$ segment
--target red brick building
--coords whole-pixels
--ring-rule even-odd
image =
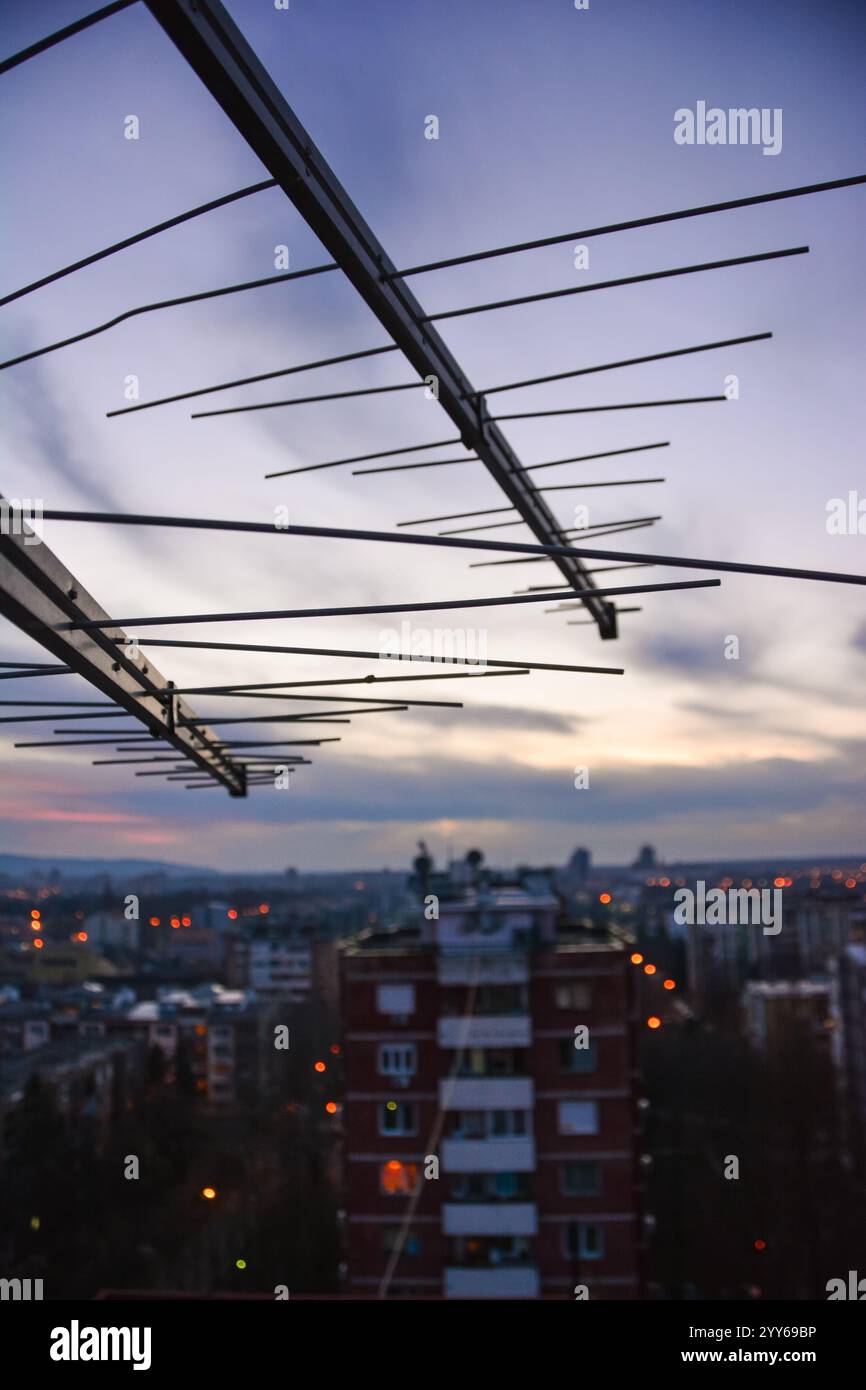
[[[640,1297],[641,1232],[632,1038],[634,1022],[627,948],[604,933],[563,927],[559,902],[548,890],[525,886],[450,887],[435,901],[438,917],[411,930],[364,936],[345,947],[341,963],[344,1026],[347,1294],[426,1297],[575,1297],[575,1286],[585,1285],[590,1299]]]

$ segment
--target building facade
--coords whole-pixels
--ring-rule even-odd
[[[631,981],[625,947],[601,933],[563,930],[558,901],[548,890],[511,885],[463,886],[437,902],[438,917],[411,931],[364,936],[344,949],[341,974],[344,1024],[347,1293],[421,1297],[634,1298],[639,1297],[641,1237],[632,1037]]]

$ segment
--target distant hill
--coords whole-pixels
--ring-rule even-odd
[[[32,856],[0,853],[0,875],[12,878],[44,878],[55,870],[65,879],[88,878],[100,875],[111,877],[139,877],[143,875],[159,873],[176,878],[207,877],[216,879],[221,877],[218,871],[206,867],[171,863],[157,860],[137,859],[94,859]]]

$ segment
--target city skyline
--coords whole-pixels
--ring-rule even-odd
[[[87,753],[12,750],[23,731],[3,726],[0,832],[4,849],[29,854],[161,858],[249,869],[404,864],[417,841],[483,846],[492,860],[556,862],[586,842],[600,860],[628,859],[645,840],[680,858],[827,853],[850,840],[865,790],[857,688],[866,668],[866,630],[856,592],[834,585],[727,575],[718,591],[645,596],[614,644],[535,609],[476,610],[491,657],[625,666],[625,677],[542,673],[476,688],[458,682],[420,687],[426,698],[465,699],[463,711],[417,710],[351,725],[280,793],[259,789],[246,803],[153,787],[124,769],[91,768]],[[399,266],[608,221],[856,174],[865,99],[857,83],[855,15],[815,17],[807,4],[682,17],[633,4],[613,14],[510,4],[409,15],[389,9],[269,12],[233,4],[232,13]],[[414,280],[427,310],[808,243],[810,255],[464,319],[442,327],[447,341],[481,386],[768,330],[773,340],[491,398],[508,411],[716,394],[731,372],[741,381],[738,401],[508,423],[506,433],[526,463],[671,439],[664,451],[552,470],[550,483],[665,475],[666,486],[567,494],[554,507],[565,526],[575,502],[589,498],[591,521],[665,513],[655,528],[601,542],[605,547],[853,571],[861,569],[862,536],[828,534],[827,503],[856,487],[863,430],[859,385],[862,189],[855,188],[594,240],[588,272],[575,269],[571,244]],[[327,276],[151,316],[0,374],[7,417],[6,496],[43,496],[47,506],[269,519],[279,504],[304,523],[382,528],[411,517],[503,505],[482,464],[354,480],[346,469],[266,482],[263,473],[449,434],[442,411],[415,392],[206,421],[187,418],[195,403],[108,420],[133,372],[145,399],[386,341],[380,328],[342,277]],[[6,76],[2,89],[19,137],[2,154],[16,206],[3,232],[9,289],[155,221],[264,177],[261,167],[142,7],[135,7]],[[560,576],[546,565],[473,573],[458,554],[355,545],[47,524],[45,541],[112,613],[180,612],[493,595]],[[7,307],[12,355],[80,330],[137,304],[273,273],[275,246],[288,245],[292,270],[322,262],[322,248],[279,190],[271,190],[135,248]],[[363,675],[360,662],[156,651],[163,673],[180,683]],[[767,159],[758,146],[678,146],[673,113],[701,101],[784,111],[781,152]],[[397,355],[215,396],[205,408],[413,380]],[[213,625],[214,639],[376,648],[377,619]],[[32,10],[4,6],[9,52],[38,38]],[[11,661],[42,653],[4,622],[3,651]],[[693,577],[661,568],[622,577],[632,583]],[[57,698],[83,698],[82,681],[55,681]],[[129,112],[142,121],[139,141],[122,138]],[[439,140],[423,138],[428,114],[439,115]],[[574,789],[574,768],[589,768],[589,789]],[[739,637],[739,660],[724,658],[728,636]],[[195,698],[199,714],[217,713],[213,698]],[[63,219],[44,216],[47,189]],[[52,22],[79,17],[63,3]]]

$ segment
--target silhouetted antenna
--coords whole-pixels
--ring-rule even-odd
[[[409,603],[284,610],[266,610],[163,616],[131,617],[120,620],[121,626],[128,627],[242,621],[261,621],[311,617],[352,616],[403,612],[450,611],[457,609],[516,605],[546,601],[552,594],[519,596],[509,595],[479,599],[439,600],[422,603]],[[601,598],[625,593],[652,592],[675,588],[691,588],[706,587],[721,581],[688,581],[679,583],[605,589],[597,591]],[[116,621],[107,619],[60,624],[61,629],[91,631],[116,626]],[[571,590],[576,597],[583,591]],[[222,723],[219,718],[209,722]],[[368,711],[351,711],[358,714]]]
[[[567,536],[573,534],[583,535],[608,534],[614,533],[613,528],[627,525],[631,527],[652,523],[662,519],[659,515],[655,516],[597,523],[592,526],[563,530],[562,535]],[[468,534],[495,529],[502,529],[524,524],[521,520],[514,521],[490,523],[475,527],[458,529],[436,533],[442,535],[455,535]]]
[[[0,661],[0,669],[20,670],[26,673],[41,671],[55,673],[68,673],[72,668],[56,664],[29,662],[20,662]]]
[[[297,373],[323,368],[328,366],[397,351],[395,343],[383,346],[356,351],[254,375],[180,393],[106,412],[106,418],[112,418],[238,387]]]
[[[596,413],[625,410],[689,405],[716,402],[725,402],[728,398],[723,394],[716,395],[622,403],[578,407],[560,408],[506,414],[490,418],[500,422],[555,416]]]
[[[606,480],[562,485],[555,485],[539,489],[541,493],[581,490],[591,488],[625,486],[654,483],[662,483],[667,480],[663,477],[654,478]],[[466,519],[486,515],[498,514],[515,511],[513,507],[496,507],[418,519],[396,523],[398,528],[423,524],[430,524],[453,519]]]
[[[201,419],[210,417],[245,413],[338,400],[371,396],[417,389],[427,386],[424,381],[359,388],[311,396],[234,406],[191,413],[190,419]]]
[[[38,668],[0,672],[0,680],[14,680],[65,675],[71,673],[71,668],[58,666],[58,667],[44,669]]]
[[[480,461],[479,455],[471,454],[461,458],[429,460],[405,464],[391,465],[371,469],[353,470],[351,476],[358,476],[426,468],[447,466],[471,462]]]
[[[830,191],[866,183],[866,175],[862,175],[792,188],[764,194],[759,194],[673,212],[658,214],[518,243],[417,265],[401,271],[393,271],[390,278],[402,278],[467,263],[520,253],[549,246],[646,227],[817,193]]]
[[[523,467],[526,473],[542,468],[558,466],[572,462],[581,462],[669,446],[668,441],[578,456],[573,456]],[[373,469],[353,470],[352,476],[359,476],[437,466],[446,466],[453,463],[461,463],[478,460],[476,455],[465,459],[428,461],[421,463],[395,464]]]
[[[773,336],[770,331],[707,343],[685,348],[665,351],[588,367],[580,368],[483,388],[478,394],[484,396],[513,390],[524,389],[556,381],[623,368],[769,339]]]
[[[1,307],[99,261],[183,223],[277,185],[275,180],[268,179],[208,202],[113,244],[37,280],[0,298]]]
[[[239,683],[181,688],[177,690],[178,694],[257,694],[266,699],[266,692],[272,690],[280,691],[287,688],[332,686],[336,685],[398,683],[426,680],[477,680],[503,676],[530,675],[528,669],[516,669],[477,673],[431,673],[381,677],[372,675],[319,680]],[[290,698],[331,699],[350,699],[360,701],[362,697],[349,696],[331,697],[318,696],[309,690],[305,696],[297,695]],[[428,703],[411,701],[402,703]]]
[[[608,535],[618,534],[655,525],[654,521],[648,519],[615,526],[608,525],[603,529],[592,532],[592,538],[596,539]],[[470,563],[468,568],[472,569],[502,565],[548,562],[549,556],[535,556],[534,557]],[[611,557],[617,552],[605,552]]]
[[[784,258],[808,253],[809,246],[796,247],[674,268],[556,290],[542,292],[453,309],[423,316],[422,322],[429,323],[497,310],[635,284]]]
[[[858,585],[866,585],[866,575],[793,567],[653,554],[592,549],[584,546],[495,541],[472,538],[431,536],[426,534],[385,532],[366,529],[327,527],[293,524],[283,527],[261,522],[123,513],[84,512],[65,509],[44,509],[44,520],[221,531],[271,535],[280,537],[301,536],[454,548],[481,549],[541,556],[586,558],[619,561],[643,561],[679,567]],[[361,607],[362,612],[383,611],[375,607]],[[97,627],[116,625],[107,618]],[[320,610],[292,610],[301,613]]]
[[[454,445],[464,443],[459,437],[419,444],[338,459],[265,474],[266,479],[328,469],[357,462],[361,462]]]
[[[261,723],[303,723],[308,724],[350,722],[350,720],[339,719],[329,713],[326,717],[315,711],[300,715],[272,715],[250,716],[217,717],[210,720],[193,720],[185,721],[188,728],[208,722],[218,726]],[[395,703],[374,708],[356,709],[334,712],[340,715],[350,715],[352,720],[356,717],[407,711],[407,705]]]
[[[271,276],[209,290],[149,303],[126,311],[101,324],[0,363],[1,370],[29,361],[101,334],[134,317],[186,304],[194,303],[260,288],[279,283],[284,283],[318,275],[337,268],[334,264],[328,264]]]
[[[595,574],[628,569],[654,567],[654,566],[646,562],[631,564],[617,564],[594,568],[591,572]],[[514,591],[518,593],[525,593],[540,592],[548,590],[567,589],[568,585],[555,584],[557,585],[542,585],[530,586],[524,590]]]
[[[412,652],[402,654],[388,655],[376,651],[322,647],[303,647],[265,644],[140,637],[136,640],[140,647],[174,647],[214,651],[251,652],[274,654],[311,655],[404,663],[419,663],[518,668],[530,670],[543,670],[567,673],[624,674],[623,669],[604,666],[522,661],[505,661],[485,657],[483,661],[469,657],[428,656]],[[409,676],[394,679],[413,679]]]
[[[47,36],[7,59],[0,61],[0,76],[56,45],[121,11],[131,7],[138,0],[113,0],[113,2]]]

